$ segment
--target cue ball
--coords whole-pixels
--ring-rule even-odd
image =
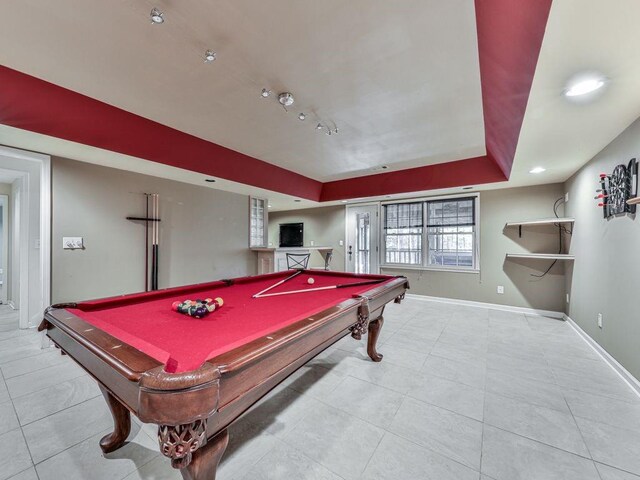
[[[307,281],[307,283],[311,285],[312,284],[314,284],[315,280],[313,278],[309,278]]]

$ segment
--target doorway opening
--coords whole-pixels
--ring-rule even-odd
[[[6,205],[1,208],[2,228],[0,238],[0,301],[4,301],[2,295],[6,295],[6,303],[19,312],[19,328],[28,328],[37,326],[41,319],[44,309],[50,304],[50,221],[51,209],[50,170],[50,156],[0,146],[0,200],[4,194],[6,198]]]

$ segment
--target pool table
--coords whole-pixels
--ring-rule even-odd
[[[253,298],[255,294],[292,275],[293,271],[238,278],[90,301],[53,305],[47,309],[40,327],[56,345],[97,380],[113,416],[114,430],[99,441],[105,454],[122,446],[130,432],[132,411],[142,422],[157,424],[161,452],[172,460],[172,467],[180,469],[184,479],[212,480],[228,442],[227,427],[267,393],[309,360],[348,334],[357,339],[368,332],[367,354],[376,363],[383,358],[376,350],[376,343],[383,321],[383,309],[388,302],[402,300],[409,285],[405,277],[354,274],[305,269],[293,278],[267,292],[271,294],[299,290],[304,292]],[[171,310],[173,301],[221,296],[224,306],[199,320]],[[341,287],[307,292],[303,290],[336,285]]]

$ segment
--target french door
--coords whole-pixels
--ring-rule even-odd
[[[346,249],[345,253],[346,261],[346,271],[354,273],[379,273],[379,209],[378,205],[367,205],[359,206],[347,206],[346,211]]]

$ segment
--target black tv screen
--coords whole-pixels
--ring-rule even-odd
[[[303,223],[290,223],[288,224],[280,224],[280,228],[279,247],[303,247]]]

